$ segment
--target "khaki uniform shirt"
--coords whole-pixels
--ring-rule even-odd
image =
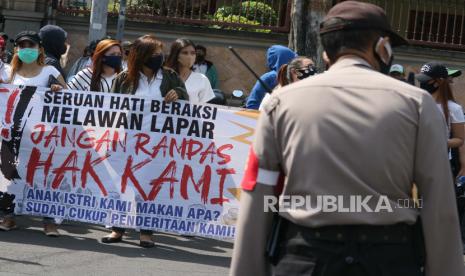
[[[354,57],[343,57],[325,73],[285,87],[275,92],[260,117],[252,150],[243,184],[244,193],[241,199],[241,208],[231,272],[232,275],[265,275],[267,265],[257,265],[251,260],[263,255],[265,238],[269,232],[270,214],[263,212],[263,195],[271,194],[270,189],[277,185],[280,173],[286,177],[280,199],[290,195],[306,196],[310,207],[295,208],[282,201],[284,209],[280,214],[294,223],[310,227],[333,225],[389,225],[399,223],[414,224],[419,215],[422,219],[426,251],[426,276],[465,275],[455,198],[447,151],[447,140],[444,135],[446,124],[431,96],[420,89],[372,70],[364,60]],[[324,210],[322,194],[336,196],[339,211]],[[422,200],[422,208],[415,208],[411,199],[412,183],[416,183]],[[371,197],[361,209],[356,202]],[[267,262],[259,257],[258,262]]]

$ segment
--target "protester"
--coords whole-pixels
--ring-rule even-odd
[[[49,87],[56,91],[67,87],[65,82],[60,72],[53,67],[45,64],[45,51],[42,45],[40,38],[36,32],[30,31],[23,31],[16,36],[15,41],[15,54],[13,57],[11,64],[11,74],[8,82],[15,85],[25,85],[43,87]]]
[[[72,80],[68,82],[69,89],[87,91],[110,92],[116,75],[121,71],[122,63],[122,48],[119,42],[115,40],[101,40],[98,44],[92,58],[92,67],[83,69],[74,76]]]
[[[398,80],[406,82],[405,75],[404,67],[402,65],[398,64],[395,64],[391,66],[389,74],[392,77]]]
[[[170,53],[165,64],[168,67],[176,71],[185,84],[189,98],[189,102],[194,103],[206,103],[215,97],[215,95],[208,79],[204,74],[194,72],[193,67],[196,57],[196,52],[194,43],[190,40],[186,39],[178,39],[172,43]]]
[[[130,50],[132,45],[132,42],[128,41],[123,41],[125,42],[122,42],[123,53],[123,57],[122,70],[127,70],[127,63],[129,55]]]
[[[7,47],[9,40],[10,42],[9,37],[6,33],[2,32],[0,32],[0,37],[3,38],[4,42],[4,51],[3,56],[0,56],[0,60],[8,64],[10,63],[13,56],[13,55],[8,49]]]
[[[135,41],[130,51],[128,61],[128,70],[121,73],[117,76],[111,91],[115,93],[130,94],[140,96],[144,96],[169,102],[175,101],[179,99],[184,100],[188,100],[189,98],[183,82],[173,70],[162,68],[164,58],[162,52],[163,44],[152,35],[144,35]],[[105,236],[100,240],[104,243],[114,243],[121,242],[125,229],[113,226],[111,235]],[[140,230],[140,246],[147,248],[153,247],[152,235],[153,231],[144,229]]]
[[[287,85],[309,77],[315,74],[316,70],[315,66],[313,62],[310,58],[300,56],[295,58],[288,64],[283,65],[280,69],[277,76],[278,80],[278,84],[275,88],[275,90],[279,88],[283,87]],[[259,111],[264,109],[262,108],[267,104],[271,97],[271,93],[266,93],[260,105]]]
[[[97,45],[100,41],[101,40],[93,40],[89,45],[85,47],[82,57],[81,57],[74,63],[69,71],[67,76],[67,80],[68,82],[80,71],[86,68],[90,68],[92,65],[92,57]]]
[[[452,148],[457,148],[463,145],[465,136],[465,120],[462,107],[458,104],[456,102],[449,83],[449,75],[446,67],[442,64],[438,62],[431,62],[422,66],[420,73],[415,76],[420,83],[420,87],[430,93],[435,100],[439,109],[444,116],[447,126],[447,131],[445,134],[448,139],[447,147]],[[450,151],[449,153],[449,159],[451,159]]]
[[[3,38],[0,35],[0,83],[8,81],[11,70],[11,69],[10,65],[5,63],[2,58],[5,54],[5,46],[6,44]]]
[[[210,61],[206,59],[207,54],[207,50],[205,46],[201,45],[197,45],[195,46],[196,54],[196,58],[194,66],[194,72],[204,74],[209,79],[211,86],[214,90],[218,88],[218,79],[217,70],[214,64]]]
[[[385,10],[373,4],[355,1],[344,1],[332,7],[320,25],[320,39],[329,59],[330,68],[327,72],[278,90],[260,116],[243,181],[230,275],[262,275],[365,276],[378,274],[387,276],[410,275],[465,275],[452,180],[447,154],[444,121],[432,97],[420,89],[387,76],[393,59],[393,47],[408,43],[390,27]],[[421,207],[398,204],[405,201],[414,202],[411,195],[414,181],[423,200]]]
[[[46,87],[50,87],[52,91],[57,91],[66,87],[64,80],[60,73],[52,66],[45,65],[45,52],[38,34],[31,31],[23,31],[16,36],[15,41],[15,52],[11,64],[11,72],[9,78],[8,83],[15,85]],[[48,236],[60,236],[53,218],[44,218],[44,233]],[[4,231],[8,231],[16,228],[14,215],[12,212],[5,215],[4,219],[0,225],[0,230]]]
[[[61,58],[67,51],[68,47],[66,43],[67,38],[67,34],[61,27],[54,25],[46,25],[40,29],[39,34],[41,40],[46,53],[45,64],[54,66],[58,70],[62,76],[66,76],[60,62]]]
[[[277,84],[277,76],[279,68],[283,65],[288,63],[297,56],[295,52],[286,47],[278,45],[275,45],[270,47],[267,51],[267,65],[270,70],[259,78],[265,83],[267,87],[264,87],[260,81],[257,81],[250,94],[246,103],[246,107],[250,109],[258,109],[262,100],[267,92],[270,93],[274,89]]]

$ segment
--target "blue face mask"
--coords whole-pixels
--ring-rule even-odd
[[[22,48],[18,50],[18,56],[21,61],[27,64],[30,64],[34,62],[38,59],[39,53],[39,49],[35,48]]]
[[[120,69],[121,67],[122,61],[122,57],[120,56],[104,56],[102,59],[102,63],[116,70]]]

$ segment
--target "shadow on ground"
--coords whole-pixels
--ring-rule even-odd
[[[214,256],[214,254],[226,254],[232,247],[233,243],[198,237],[184,237],[175,235],[156,233],[154,235],[155,247],[150,249],[146,249],[138,247],[138,233],[131,230],[126,234],[122,243],[108,245],[100,243],[100,238],[108,234],[110,230],[99,226],[74,222],[66,222],[60,226],[61,237],[56,238],[46,237],[41,230],[43,225],[40,219],[28,217],[18,217],[17,221],[19,229],[7,232],[0,232],[0,241],[10,243],[26,244],[38,246],[51,247],[70,250],[76,250],[87,251],[117,255],[122,257],[131,258],[152,258],[224,267],[229,267],[230,263],[230,256]],[[6,261],[17,262],[0,256],[0,261]],[[41,265],[38,263],[27,262],[27,264],[34,265]],[[199,251],[206,252],[201,254]]]

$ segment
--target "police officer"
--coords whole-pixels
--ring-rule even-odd
[[[391,46],[406,44],[404,39],[392,31],[383,9],[371,4],[347,0],[331,8],[321,25],[320,36],[330,68],[326,73],[285,87],[273,96],[260,117],[242,185],[241,202],[230,275],[324,275],[328,276],[403,275],[465,275],[456,206],[448,159],[445,124],[431,96],[423,90],[387,76],[393,57]],[[412,183],[416,183],[422,201],[412,201]],[[276,194],[280,194],[279,204],[273,206]]]

